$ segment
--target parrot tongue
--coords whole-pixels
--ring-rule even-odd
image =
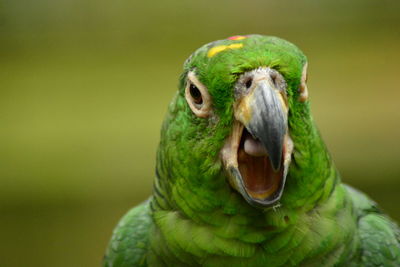
[[[252,197],[258,199],[265,199],[275,193],[281,181],[283,174],[283,168],[280,168],[280,171],[274,171],[266,149],[259,140],[255,139],[244,127],[237,154],[238,165],[247,193]]]
[[[268,154],[266,148],[262,145],[260,141],[255,139],[246,130],[243,137],[242,138],[244,142],[243,147],[244,152],[249,155],[254,157],[258,157],[267,156]]]

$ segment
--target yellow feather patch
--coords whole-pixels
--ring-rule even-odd
[[[227,45],[223,45],[217,46],[212,48],[208,51],[207,56],[210,58],[221,52],[225,50],[232,49],[239,49],[243,47],[243,44],[241,43],[235,43],[233,44]]]

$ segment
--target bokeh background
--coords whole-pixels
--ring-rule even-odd
[[[400,150],[399,74],[400,66],[400,2],[383,0],[289,1],[252,0],[194,1],[172,0],[168,1],[44,0],[0,0],[0,260],[0,266],[98,266],[114,225],[130,207],[147,198],[151,191],[159,129],[167,106],[175,91],[182,64],[192,51],[204,43],[238,34],[256,33],[280,36],[298,45],[309,58],[309,87],[315,118],[345,182],[362,189],[375,199],[394,218],[400,221],[400,164],[398,154]]]

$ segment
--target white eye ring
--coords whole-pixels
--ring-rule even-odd
[[[307,82],[307,71],[308,63],[305,63],[303,67],[302,73],[300,86],[299,91],[300,95],[299,99],[301,102],[305,102],[308,98],[308,90],[306,82]]]
[[[185,90],[185,97],[187,101],[189,106],[195,115],[198,117],[204,118],[209,116],[211,112],[211,97],[208,92],[207,88],[199,81],[193,71],[188,73],[187,82]]]

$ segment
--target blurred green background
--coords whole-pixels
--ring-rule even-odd
[[[395,219],[400,220],[399,189],[400,164],[398,154],[400,150],[399,74],[400,66],[400,2],[380,0],[330,1],[270,1],[266,0],[192,1],[62,0],[0,1],[0,266],[98,266],[114,225],[130,207],[145,199],[151,192],[159,130],[167,105],[174,93],[183,62],[190,53],[204,43],[238,34],[256,33],[280,36],[298,45],[309,58],[309,89],[313,104],[314,116],[345,181],[367,192]]]

